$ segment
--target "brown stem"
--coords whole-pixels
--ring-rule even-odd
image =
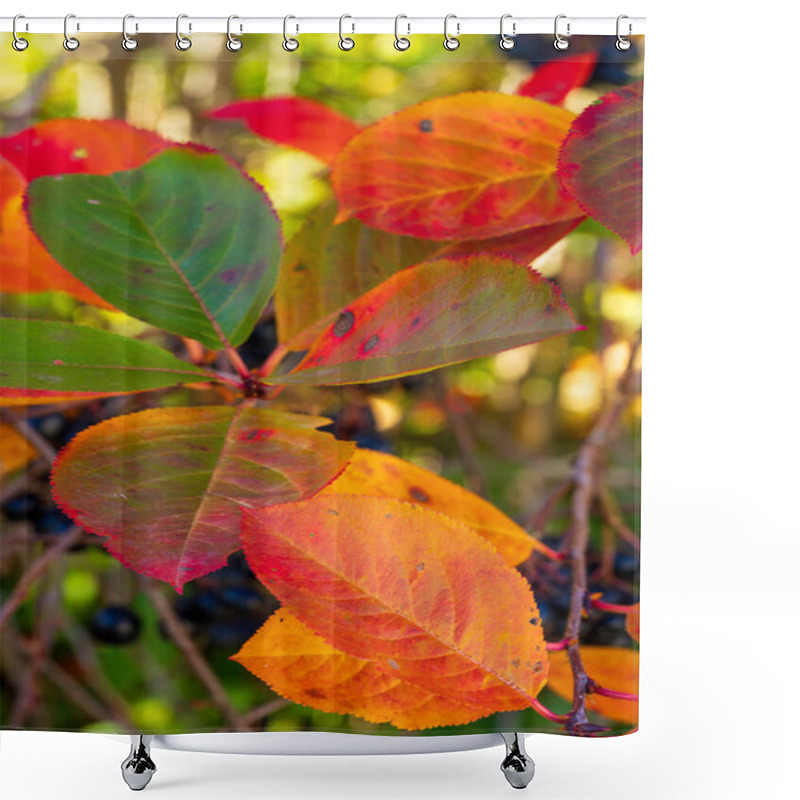
[[[188,632],[161,589],[153,581],[144,581],[145,588],[169,635],[182,652],[190,666],[209,692],[214,703],[236,732],[246,732],[251,729],[244,717],[236,710],[222,685],[199,649],[192,640]]]
[[[641,340],[641,331],[632,349],[626,369],[619,382],[617,398],[605,407],[578,453],[572,475],[575,488],[572,498],[572,521],[569,540],[569,555],[572,573],[571,600],[564,638],[570,641],[567,648],[573,676],[573,702],[568,725],[572,731],[579,732],[589,724],[585,702],[587,692],[591,685],[583,664],[579,648],[579,633],[586,606],[588,582],[586,558],[590,529],[590,512],[593,501],[597,493],[599,469],[609,440],[630,400],[634,383],[634,368]]]
[[[290,705],[290,701],[281,698],[277,698],[261,705],[250,711],[243,716],[248,725],[254,725],[269,716],[287,706]]]
[[[559,483],[547,496],[541,508],[530,518],[525,527],[536,536],[540,536],[544,534],[546,525],[558,503],[565,497],[573,486],[573,477],[570,475]]]
[[[48,548],[28,569],[21,577],[0,611],[0,630],[26,598],[30,587],[44,572],[51,563],[62,555],[83,537],[85,531],[76,527],[63,537],[55,545]]]
[[[29,425],[26,419],[21,418],[7,409],[3,409],[0,413],[2,419],[15,428],[39,453],[49,464],[52,464],[56,457],[56,451],[52,446],[36,429]]]
[[[607,487],[603,486],[598,489],[597,495],[601,512],[606,521],[619,538],[623,540],[636,550],[640,550],[640,539],[629,527],[625,522],[618,510],[618,507],[612,493]]]

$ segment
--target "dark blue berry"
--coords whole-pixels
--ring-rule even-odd
[[[29,520],[34,521],[42,514],[40,500],[37,495],[30,493],[22,493],[12,498],[5,503],[2,508],[3,512],[8,519],[12,521],[18,521]]]
[[[105,644],[116,645],[122,645],[127,644],[135,640],[139,634],[141,627],[140,618],[128,607],[111,605],[100,609],[92,616],[89,625],[89,629],[92,635],[96,640]]]
[[[55,536],[64,535],[72,529],[73,525],[72,520],[57,508],[51,508],[41,514],[36,520],[34,524],[34,528],[37,533],[44,535],[51,535]]]

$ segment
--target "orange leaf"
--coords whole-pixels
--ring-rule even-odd
[[[367,127],[351,140],[334,164],[331,181],[340,206],[338,222],[353,217],[382,230],[436,240],[482,239],[583,216],[583,212],[556,179],[557,151],[574,115],[562,109],[534,99],[489,92],[473,92],[425,101]]]
[[[302,97],[276,97],[276,98],[241,100],[210,112],[208,116],[218,119],[242,119],[251,130],[263,138],[310,153],[331,166],[343,147],[359,130],[359,126],[349,118],[318,102]]]
[[[429,471],[396,457],[367,449],[357,449],[343,474],[322,491],[322,495],[353,495],[392,498],[403,500],[437,511],[463,523],[494,546],[507,563],[515,565],[527,559],[539,543],[503,513],[477,495]]]
[[[583,645],[579,650],[587,676],[604,688],[630,694],[638,694],[639,652],[630,648],[624,648]],[[607,697],[596,694],[587,694],[586,699],[586,708],[613,720],[628,723],[634,728],[638,723],[638,702],[630,700]],[[573,696],[573,678],[567,650],[549,652],[550,662],[550,672],[547,686],[557,694],[570,700]]]
[[[259,509],[243,509],[242,538],[249,563],[261,581],[308,627],[333,647],[356,658],[375,662],[381,671],[429,692],[475,708],[476,717],[529,706],[547,679],[547,659],[537,607],[529,584],[487,543],[462,524],[436,512],[398,500],[367,497],[318,495],[310,500]]]
[[[25,466],[36,457],[36,451],[22,435],[11,425],[4,423],[0,423],[0,477],[3,477]]]
[[[21,293],[51,291],[63,291],[86,303],[105,308],[112,307],[60,266],[45,249],[30,229],[23,208],[23,198],[26,186],[23,176],[10,162],[0,158],[0,291],[11,293]]]
[[[391,723],[400,729],[411,730],[447,725],[466,724],[486,714],[486,710],[430,691],[403,680],[391,669],[381,669],[379,662],[360,659],[336,650],[283,608],[270,617],[258,632],[232,658],[287,699],[330,713],[353,714],[375,723]]]
[[[626,629],[633,639],[638,642],[640,639],[640,604],[636,603],[631,609],[631,610],[626,617]]]

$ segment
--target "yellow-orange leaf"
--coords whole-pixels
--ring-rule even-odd
[[[390,723],[401,729],[412,730],[445,725],[465,724],[487,714],[485,709],[439,695],[397,677],[395,670],[381,668],[379,662],[356,658],[335,649],[283,607],[270,617],[257,633],[232,658],[287,699],[330,713],[353,714],[374,723]]]
[[[584,645],[580,647],[580,652],[587,675],[603,688],[634,695],[638,694],[639,652],[629,648],[608,647]],[[630,700],[614,698],[589,693],[586,697],[586,708],[613,720],[628,723],[633,727],[638,726],[638,702]],[[550,673],[547,686],[560,696],[571,700],[573,695],[573,678],[567,650],[550,652]]]
[[[407,501],[432,509],[464,523],[477,534],[491,543],[509,564],[516,565],[527,559],[534,548],[541,548],[540,544],[503,513],[477,495],[429,471],[396,457],[367,449],[357,449],[343,474],[321,492],[325,495],[355,495],[394,498]]]
[[[294,615],[332,647],[358,659],[374,661],[382,671],[433,694],[473,707],[477,716],[529,706],[547,679],[547,659],[538,610],[529,585],[491,546],[463,524],[431,510],[395,499],[319,494],[308,500],[260,509],[243,509],[242,539],[248,560],[258,577]]]
[[[20,433],[11,425],[4,423],[0,423],[0,478],[27,465],[36,455],[36,451]]]
[[[14,293],[57,291],[67,292],[81,301],[107,309],[112,307],[59,265],[45,249],[30,229],[23,208],[23,197],[27,184],[17,169],[4,159],[0,159],[0,291]]]
[[[632,638],[638,642],[640,639],[640,604],[636,603],[631,609],[626,618],[626,629]]]

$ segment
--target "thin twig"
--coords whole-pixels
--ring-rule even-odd
[[[536,536],[540,536],[544,534],[546,525],[559,502],[565,497],[572,488],[574,484],[574,480],[572,474],[564,479],[549,493],[541,507],[530,519],[524,527]]]
[[[29,424],[27,420],[18,416],[7,409],[3,409],[0,413],[1,418],[15,428],[39,453],[45,460],[51,464],[53,463],[57,455],[56,451],[48,441],[34,428]]]
[[[612,493],[608,487],[604,486],[598,488],[597,496],[599,501],[599,506],[604,518],[609,525],[619,538],[626,542],[636,550],[640,550],[640,539],[630,528],[625,522],[618,510],[618,507]]]
[[[84,535],[83,529],[75,527],[54,545],[48,548],[28,569],[22,576],[0,611],[0,630],[26,598],[30,587],[44,572],[53,561],[61,556],[71,547],[82,539]]]
[[[244,719],[248,725],[254,725],[265,718],[270,716],[285,707],[290,705],[290,701],[281,698],[277,698],[263,704],[248,712],[244,715]]]
[[[588,584],[586,558],[590,528],[590,510],[597,491],[599,470],[607,444],[631,398],[634,382],[635,364],[641,341],[641,331],[633,347],[624,373],[619,382],[617,398],[604,409],[578,453],[572,475],[575,487],[572,499],[572,521],[569,540],[569,553],[572,575],[570,608],[564,638],[568,640],[567,650],[573,675],[573,702],[569,717],[568,730],[578,733],[592,728],[587,717],[585,699],[590,682],[583,664],[579,647],[579,631],[586,608]]]
[[[185,627],[160,588],[150,581],[144,581],[146,590],[166,629],[172,639],[182,652],[195,673],[208,690],[215,705],[229,722],[236,732],[246,732],[251,729],[244,717],[234,707],[224,688],[201,652],[192,640]]]

